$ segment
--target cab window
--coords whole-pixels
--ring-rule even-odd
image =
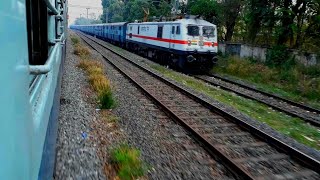
[[[208,37],[214,37],[215,36],[214,31],[215,33],[215,28],[212,26],[204,26],[203,29],[203,36]]]
[[[190,25],[187,27],[188,31],[188,35],[193,36],[199,36],[199,27],[198,26]]]

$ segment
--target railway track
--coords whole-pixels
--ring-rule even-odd
[[[188,91],[168,81],[146,68],[139,65],[131,59],[112,50],[89,36],[79,33],[80,37],[99,53],[117,69],[128,78],[156,103],[159,105],[164,112],[190,132],[195,139],[201,143],[211,156],[221,161],[238,177],[240,176],[245,179],[320,179],[319,168],[320,162],[288,145],[278,140],[258,129],[218,108]]]
[[[279,111],[286,113],[291,116],[300,118],[305,121],[315,126],[320,127],[320,110],[298,103],[281,97],[273,94],[262,91],[247,85],[241,84],[225,78],[215,75],[208,76],[193,76],[196,78],[214,86],[217,86],[227,91],[232,92],[249,99],[255,100],[273,108]]]

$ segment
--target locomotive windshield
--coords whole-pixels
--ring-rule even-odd
[[[188,31],[188,35],[193,36],[199,36],[199,27],[198,26],[190,25],[187,27]]]
[[[203,29],[203,36],[208,37],[214,37],[214,30],[215,30],[213,26],[204,26]]]

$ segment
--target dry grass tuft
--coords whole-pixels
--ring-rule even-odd
[[[86,47],[83,46],[79,44],[76,44],[74,50],[74,54],[80,56],[80,58],[84,59],[90,56],[90,50]]]
[[[93,73],[95,74],[90,74],[89,77],[89,81],[95,91],[99,93],[103,91],[109,91],[111,89],[110,82],[103,74],[99,74]]]
[[[110,109],[114,107],[115,106],[115,102],[111,89],[111,84],[110,82],[105,76],[103,68],[103,65],[97,61],[93,60],[81,60],[79,64],[78,63],[78,67],[86,71],[89,77],[89,82],[91,85],[94,91],[98,92],[98,98],[100,106],[103,109]]]
[[[102,64],[95,60],[89,60],[90,54],[90,50],[86,47],[82,46],[78,40],[74,37],[72,37],[72,41],[74,45],[74,54],[78,55],[81,59],[78,65],[77,66],[82,69],[85,70],[89,77],[89,82],[91,85],[94,91],[96,91],[98,95],[98,100],[101,108],[104,109],[110,109],[114,107],[115,105],[115,101],[112,94],[110,81],[106,78],[104,73],[103,66]]]
[[[96,73],[103,74],[103,65],[97,61],[95,60],[90,60],[84,59],[79,62],[78,67],[81,68],[89,73],[89,74]],[[94,70],[92,69],[95,69],[98,71],[94,72]],[[101,69],[101,71],[99,70],[96,69],[100,69]]]
[[[91,74],[103,74],[104,72],[102,67],[92,66],[90,66],[87,70],[88,73]]]

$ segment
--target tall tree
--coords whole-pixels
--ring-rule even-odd
[[[273,31],[273,27],[275,23],[275,8],[274,6],[275,2],[271,2],[270,0],[249,0],[247,6],[247,13],[246,17],[247,29],[247,41],[253,44],[255,42],[257,35],[263,27],[267,27],[268,30],[272,32]]]
[[[211,0],[194,0],[192,1],[191,1],[189,7],[191,11],[189,11],[193,14],[201,15],[207,20],[216,24],[221,27],[221,26],[225,27],[220,29],[222,33],[224,28],[225,30],[223,38],[226,41],[231,41],[232,39],[233,34],[235,25],[241,9],[242,1],[240,0],[224,0],[217,2],[219,1]]]
[[[238,17],[241,9],[242,1],[240,0],[224,0],[223,2],[222,0],[223,6],[223,11],[224,11],[223,15],[225,23],[226,29],[225,41],[231,41],[234,32],[234,28]]]

